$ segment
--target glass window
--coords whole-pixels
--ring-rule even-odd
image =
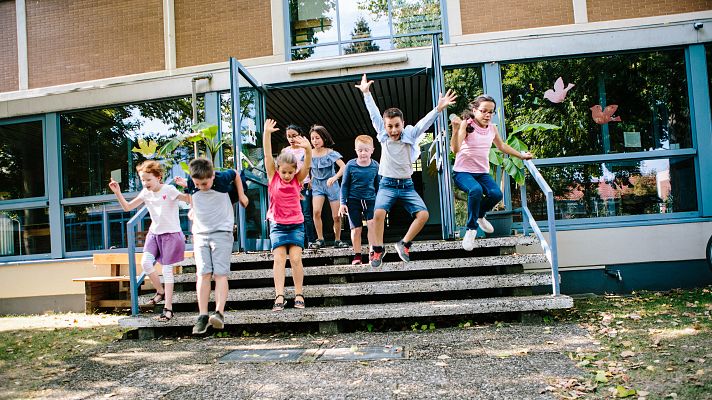
[[[709,44],[705,46],[706,52],[706,57],[707,69],[709,85],[709,91],[711,98],[712,96],[712,45],[710,44]],[[712,101],[710,101],[711,110],[712,112]]]
[[[44,163],[43,125],[41,121],[30,121],[26,122],[0,125],[0,200],[6,200],[39,197],[45,196]]]
[[[140,147],[140,141],[154,141],[160,146],[166,143],[177,134],[189,132],[192,124],[192,112],[191,99],[187,97],[178,99],[67,113],[60,115],[64,198],[111,194],[107,184],[111,177],[121,176],[122,191],[136,191],[141,189],[135,171],[135,166],[146,158],[132,149]],[[175,173],[181,173],[177,162],[190,160],[193,156],[192,145],[176,148],[171,159],[165,162],[169,177],[175,175],[171,170],[176,167]],[[199,121],[204,118],[202,96],[199,105]]]
[[[292,47],[291,56],[293,60],[369,52],[397,48],[429,46],[431,42],[431,33],[442,32],[441,8],[439,0],[359,0],[355,1],[337,0],[289,0],[291,43]]]
[[[35,209],[7,210],[0,211],[0,256],[18,256],[38,254],[48,254],[51,250],[50,232],[48,208],[39,208]]]
[[[685,212],[698,210],[694,162],[692,157],[677,158],[566,165],[562,166],[539,167],[540,171],[555,193],[555,213],[557,219],[571,219]],[[527,202],[534,218],[538,220],[546,220],[546,202],[541,191],[531,177],[527,175]],[[513,195],[512,204],[514,208],[521,206],[520,195]]]
[[[544,158],[688,148],[692,147],[689,102],[683,49],[645,53],[621,54],[593,57],[552,60],[502,65],[504,104],[508,132],[525,123],[548,123],[558,125],[561,129],[539,133],[530,131],[519,135],[538,158]],[[566,92],[569,83],[575,85]],[[560,79],[560,88],[555,82]]]

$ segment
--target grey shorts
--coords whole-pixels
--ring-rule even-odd
[[[196,274],[201,275],[210,274],[222,276],[228,275],[230,271],[230,261],[233,245],[233,232],[219,231],[206,234],[193,234],[193,247],[196,264]]]

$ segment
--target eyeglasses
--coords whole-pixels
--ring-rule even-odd
[[[485,115],[489,114],[490,115],[496,115],[496,110],[488,111],[490,110],[483,110],[477,109],[477,111]]]

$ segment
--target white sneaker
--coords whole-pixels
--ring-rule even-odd
[[[462,243],[463,249],[467,251],[471,251],[474,249],[477,232],[476,230],[469,230],[468,228],[465,235]]]
[[[494,229],[490,222],[488,221],[483,217],[477,220],[477,222],[482,231],[486,233],[493,233]]]

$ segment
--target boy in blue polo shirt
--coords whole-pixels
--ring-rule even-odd
[[[370,93],[370,87],[374,81],[368,81],[364,73],[360,83],[356,87],[364,94],[364,101],[382,149],[379,171],[381,178],[375,204],[374,222],[375,230],[375,243],[370,261],[372,267],[379,267],[386,252],[383,242],[384,223],[386,214],[397,200],[401,201],[406,210],[415,218],[404,237],[395,244],[395,250],[404,262],[410,261],[409,251],[413,239],[422,229],[429,217],[425,203],[415,190],[411,177],[413,172],[412,164],[420,155],[419,144],[428,128],[434,123],[438,113],[455,103],[456,93],[449,89],[445,95],[439,94],[438,105],[414,126],[404,126],[403,112],[397,108],[388,108],[381,114]]]

